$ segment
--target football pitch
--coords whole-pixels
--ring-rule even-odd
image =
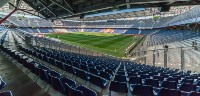
[[[104,33],[86,32],[75,32],[73,33],[54,34],[45,34],[45,37],[48,37],[58,39],[65,43],[70,44],[77,46],[86,48],[90,50],[92,50],[98,52],[102,52],[102,53],[118,57],[125,57],[125,54],[126,50],[130,45],[135,44],[143,37],[139,36],[124,35],[114,34]]]

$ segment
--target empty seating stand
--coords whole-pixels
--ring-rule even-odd
[[[41,62],[36,62],[33,60],[29,60],[30,56],[28,54],[38,59],[42,60],[51,66],[58,68],[82,79],[90,83],[89,86],[94,85],[103,89],[104,89],[109,85],[110,95],[114,92],[126,93],[131,92],[132,95],[147,96],[180,96],[180,95],[184,96],[196,94],[198,95],[198,87],[200,83],[199,74],[194,74],[189,71],[186,72],[175,69],[165,68],[135,63],[135,62],[126,61],[122,61],[101,57],[96,57],[61,51],[57,50],[38,47],[33,47],[33,49],[28,49],[22,46],[18,46],[21,52],[14,51],[1,46],[1,49],[19,62],[26,68],[30,70],[34,74],[35,74],[42,80],[64,95],[80,96],[89,95],[94,96],[97,94],[85,86],[81,85],[77,86],[76,82],[72,80],[67,77],[62,76],[59,72],[54,71],[53,69],[43,65]]]

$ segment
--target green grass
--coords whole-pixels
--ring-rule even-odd
[[[138,42],[141,38],[141,36],[133,36],[135,37],[128,35],[110,34],[106,33],[102,33],[84,32],[77,32],[75,33],[54,34],[45,34],[45,36],[47,36],[51,38],[55,38],[60,40],[68,44],[72,44],[77,46],[86,48],[97,52],[101,52],[107,54],[118,57],[125,57],[125,52],[126,48],[127,48],[132,44]]]

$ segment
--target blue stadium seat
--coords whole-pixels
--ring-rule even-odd
[[[61,80],[60,81],[60,77],[58,77],[50,75],[51,79],[51,84],[54,89],[64,94],[65,89],[63,84]]]
[[[143,79],[147,79],[150,78],[150,75],[148,74],[143,74],[139,76]]]
[[[63,70],[65,70],[65,63],[64,63],[60,61],[56,61],[56,63],[57,67]]]
[[[90,82],[97,86],[101,88],[105,88],[107,86],[108,82],[107,80],[97,76],[93,76],[95,75],[90,74]]]
[[[70,87],[75,87],[76,86],[76,82],[66,77],[62,77],[61,80],[63,84],[67,83]]]
[[[167,88],[170,89],[177,89],[177,83],[174,81],[163,81],[161,85],[161,87]]]
[[[174,89],[172,89],[162,88],[159,92],[157,96],[182,96],[181,93],[181,91]]]
[[[169,77],[168,76],[167,81],[174,81],[174,82],[178,83],[178,80],[180,80],[176,77]]]
[[[39,66],[37,67],[38,69],[40,79],[44,80],[45,82],[50,83],[50,79],[48,75],[49,68],[44,66]]]
[[[108,80],[111,80],[112,79],[112,75],[107,72],[100,71],[100,76]]]
[[[126,82],[123,82],[111,81],[109,89],[111,91],[123,93],[128,93],[128,90]],[[111,96],[111,92],[110,91],[110,96]]]
[[[4,92],[0,92],[0,96],[13,96],[11,91],[2,91]]]
[[[182,78],[181,83],[188,83],[193,84],[194,80],[195,79],[183,79]]]
[[[182,83],[179,89],[179,90],[188,92],[192,91],[196,91],[196,85],[195,84],[183,83]]]
[[[76,89],[82,91],[84,95],[85,96],[97,96],[96,92],[92,90],[91,90],[86,87],[82,85],[79,86],[78,85]]]
[[[188,96],[200,96],[200,92],[190,92],[192,93],[188,94]]]
[[[114,81],[121,82],[127,82],[127,77],[124,75],[115,75]]]
[[[98,69],[90,68],[89,71],[91,73],[98,76],[100,75],[100,71],[96,70]]]
[[[129,84],[142,84],[142,79],[139,77],[133,77],[135,76],[129,78]]]
[[[85,96],[83,92],[79,90],[75,89],[77,88],[71,88],[70,86],[69,91],[70,95],[68,96]]]
[[[131,92],[133,95],[146,96],[154,96],[153,89],[151,86],[147,85],[135,85],[131,84],[130,87]]]
[[[153,79],[157,79],[159,81],[163,81],[164,79],[164,77],[162,76],[153,76]]]
[[[145,85],[151,85],[153,87],[159,87],[159,83],[158,80],[154,79],[146,79],[145,81]]]
[[[132,77],[133,76],[137,77],[139,75],[137,73],[129,72],[128,73],[128,77]]]
[[[76,71],[76,75],[82,79],[88,81],[90,79],[90,75],[86,72],[78,69]]]
[[[0,90],[4,88],[6,86],[6,82],[3,80],[1,76],[0,77]]]
[[[71,96],[70,93],[70,89],[75,87],[71,87],[68,83],[63,83],[65,91],[62,93],[67,96]]]

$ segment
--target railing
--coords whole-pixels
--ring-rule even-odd
[[[189,70],[196,71],[200,72],[200,46],[195,46],[197,47],[187,47],[171,48],[167,48],[151,50],[138,50],[134,52],[131,54],[133,58],[134,61],[140,63],[157,66],[164,67],[174,68],[184,70]]]
[[[36,46],[48,48],[55,49],[59,50],[64,51],[70,52],[77,53],[85,55],[96,56],[111,58],[116,59],[122,59],[120,58],[106,54],[99,52],[98,52],[84,48],[76,46],[69,44],[63,43],[49,38],[45,38],[32,36],[32,46]]]

